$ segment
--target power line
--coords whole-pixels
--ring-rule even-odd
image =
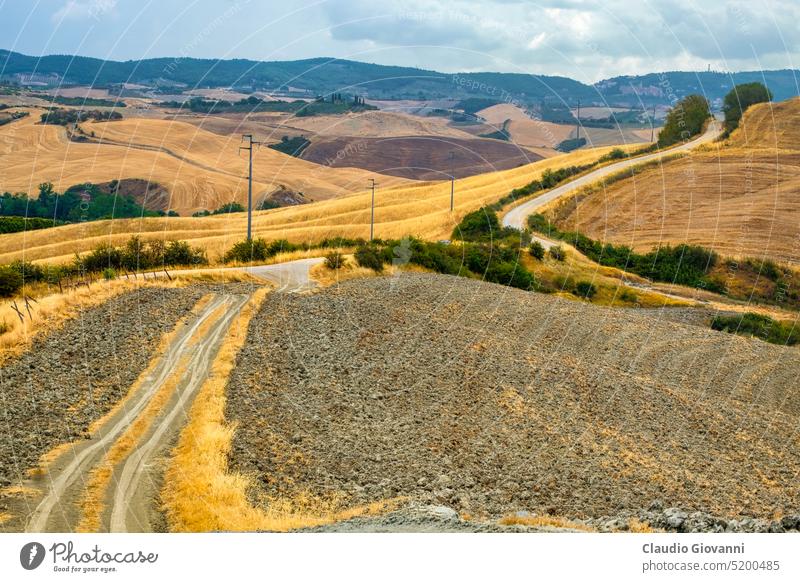
[[[259,146],[264,142],[253,141],[253,134],[244,134],[242,137],[242,141],[247,140],[247,146],[239,146],[239,151],[245,150],[249,153],[248,190],[247,221],[247,240],[248,242],[252,240],[252,186],[253,164],[253,145]]]

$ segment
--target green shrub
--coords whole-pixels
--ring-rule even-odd
[[[143,241],[139,236],[132,236],[121,249],[107,243],[102,243],[92,251],[80,257],[76,256],[72,269],[77,271],[94,272],[102,272],[107,269],[131,271],[153,269],[161,269],[168,266],[194,266],[208,263],[205,253],[201,248],[192,247],[184,241],[171,241],[167,243],[161,240]],[[64,273],[52,273],[45,276],[51,278],[55,276],[61,277]]]
[[[27,218],[23,216],[0,216],[0,234],[20,232],[31,230],[35,230],[57,226],[65,223],[45,218]]]
[[[800,342],[800,328],[793,323],[775,321],[770,317],[754,313],[746,313],[741,315],[725,316],[717,316],[712,319],[711,328],[715,330],[755,337],[771,343],[791,346]]]
[[[107,268],[102,272],[102,276],[103,276],[105,280],[113,280],[117,278],[117,272],[115,269],[111,268]]]
[[[586,299],[590,299],[596,295],[597,289],[595,285],[589,282],[585,281],[579,281],[575,286],[573,293],[578,296]]]
[[[175,240],[169,242],[164,251],[163,260],[163,264],[167,266],[173,266],[177,265],[184,266],[203,265],[208,264],[208,260],[204,250],[196,247],[191,247],[188,242]]]
[[[346,259],[345,255],[338,251],[334,251],[327,254],[325,258],[325,264],[328,269],[334,270],[338,270],[346,265]]]
[[[358,265],[362,267],[371,269],[377,272],[383,271],[384,265],[384,257],[374,245],[365,245],[357,248],[354,254],[355,259]]]
[[[258,205],[257,210],[269,210],[279,208],[281,207],[280,203],[275,200],[269,199],[265,199]]]
[[[724,125],[726,134],[729,134],[738,127],[743,114],[750,106],[758,103],[771,101],[773,96],[770,90],[764,84],[757,82],[735,85],[732,90],[725,96],[723,104],[723,110],[725,118]]]
[[[535,281],[533,275],[519,263],[508,261],[496,261],[491,263],[485,272],[485,280],[488,281],[525,290],[530,290],[535,288]]]
[[[225,262],[239,261],[240,262],[254,262],[266,260],[282,252],[291,252],[304,247],[291,243],[284,239],[279,239],[268,243],[263,239],[257,238],[250,241],[244,240],[237,243],[224,255],[223,260]]]
[[[215,215],[233,213],[243,212],[247,210],[243,205],[236,202],[231,202],[225,204],[217,209],[211,213]]]
[[[600,161],[603,162],[617,160],[627,157],[624,151],[620,148],[614,148],[608,153],[600,157]]]
[[[501,230],[500,223],[496,213],[492,209],[482,208],[466,215],[453,231],[451,238],[455,240],[475,241],[482,240],[488,240],[497,237]]]
[[[366,240],[362,238],[355,239],[343,237],[333,237],[324,240],[318,245],[322,248],[333,248],[354,247],[361,246],[366,244]]]
[[[664,126],[658,136],[658,147],[665,147],[687,140],[701,132],[705,122],[711,115],[707,99],[700,95],[693,94],[683,98],[671,109],[666,118]]]
[[[537,214],[529,217],[528,222],[529,228],[542,233],[549,237],[567,241],[588,258],[604,266],[611,266],[635,273],[653,280],[705,288],[719,292],[724,292],[724,282],[710,279],[707,276],[718,260],[718,255],[714,252],[699,246],[682,244],[674,247],[668,246],[657,248],[645,254],[635,253],[631,248],[624,245],[603,244],[577,232],[562,232],[542,215]]]
[[[244,240],[237,243],[227,252],[223,258],[224,262],[231,262],[236,261],[240,262],[263,261],[270,257],[268,244],[264,239],[260,238],[249,240]]]
[[[2,266],[0,269],[0,297],[12,297],[23,285],[23,279],[19,272],[8,266]]]
[[[558,261],[563,262],[566,258],[566,253],[564,249],[560,246],[554,246],[549,249],[549,255],[554,259]]]
[[[545,255],[545,248],[538,240],[534,240],[531,244],[529,248],[529,254],[534,258],[538,260],[542,260]]]
[[[630,303],[638,303],[638,296],[632,291],[626,288],[619,291],[618,298],[622,301]]]

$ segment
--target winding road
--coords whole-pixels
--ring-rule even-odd
[[[546,205],[579,189],[625,169],[683,151],[691,149],[714,140],[721,134],[722,128],[718,121],[712,121],[704,133],[697,138],[672,148],[643,156],[628,159],[602,167],[559,186],[533,199],[514,207],[503,216],[502,223],[504,227],[511,227],[523,230],[526,226],[527,217]],[[545,248],[549,248],[557,244],[547,239],[535,235],[534,239],[539,241]]]
[[[99,530],[121,532],[153,531],[158,528],[158,510],[156,506],[164,458],[168,455],[170,446],[183,425],[194,397],[207,378],[226,333],[247,301],[248,295],[222,293],[214,294],[181,325],[120,409],[110,415],[90,439],[75,444],[55,461],[37,484],[43,495],[27,519],[28,532],[75,531],[84,517],[81,501],[85,499],[87,488],[99,468],[108,467],[111,474],[107,481],[101,481],[102,492],[98,500]],[[523,229],[528,216],[547,204],[576,190],[621,170],[706,143],[716,138],[721,130],[718,122],[712,122],[704,134],[696,139],[671,149],[605,166],[551,190],[510,210],[503,218],[503,225]],[[179,271],[175,274],[220,271],[242,271],[274,284],[278,293],[298,293],[312,289],[316,285],[309,275],[310,268],[325,260],[321,258],[309,258],[273,265]],[[119,456],[109,454],[125,439],[129,441]],[[137,423],[145,427],[132,435],[132,427]],[[550,247],[553,242],[539,238],[543,245]]]

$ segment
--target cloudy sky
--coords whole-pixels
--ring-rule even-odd
[[[669,70],[740,70],[793,68],[800,64],[800,0],[402,0],[298,0],[279,2],[272,0],[0,0],[0,47],[33,55],[76,54],[119,60],[167,56],[280,60],[327,56],[385,64],[408,65],[448,72],[485,70],[566,75],[589,83],[609,76]]]

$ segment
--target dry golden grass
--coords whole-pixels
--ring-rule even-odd
[[[375,220],[375,236],[382,238],[400,238],[409,234],[435,240],[449,237],[455,225],[468,213],[507,194],[512,189],[522,186],[539,177],[544,170],[592,162],[610,149],[580,150],[513,169],[474,176],[456,181],[455,212],[449,212],[450,183],[420,183],[385,187],[385,182],[380,179],[376,197]],[[138,234],[144,239],[181,239],[206,249],[211,259],[217,259],[236,242],[244,238],[246,231],[246,215],[242,213],[198,218],[154,218],[101,221],[70,225],[53,229],[10,234],[0,237],[0,263],[7,263],[17,259],[48,262],[67,262],[76,254],[90,250],[102,242],[122,245],[131,234]],[[338,236],[367,238],[369,234],[370,208],[370,193],[363,190],[356,194],[311,204],[254,213],[253,222],[254,235],[270,240],[285,238],[293,242],[317,242],[330,237]],[[362,189],[366,183],[357,183],[353,186]]]
[[[434,136],[462,138],[471,138],[469,134],[449,126],[447,119],[434,117],[425,118],[404,113],[379,110],[342,115],[295,117],[287,118],[281,127],[296,128],[322,136],[332,137],[337,136],[344,137],[357,136],[362,138],[371,137]]]
[[[84,310],[97,306],[122,293],[138,288],[155,287],[179,287],[198,282],[250,282],[262,284],[265,282],[244,272],[232,271],[207,271],[174,274],[171,281],[166,276],[155,278],[144,278],[141,274],[135,279],[98,280],[87,286],[80,286],[61,293],[53,293],[54,287],[42,286],[31,292],[27,288],[25,293],[35,298],[36,302],[30,301],[31,312],[29,316],[23,298],[12,298],[0,302],[0,322],[6,330],[0,337],[0,363],[27,350],[36,336],[58,328]],[[24,321],[20,319],[13,307],[15,301],[17,307],[25,316]]]
[[[227,458],[235,428],[226,422],[224,414],[226,381],[235,364],[236,357],[245,340],[249,323],[268,293],[266,288],[257,291],[245,306],[227,334],[213,365],[211,375],[201,389],[191,408],[188,423],[182,432],[167,470],[162,496],[170,530],[183,532],[275,530],[279,531],[324,524],[360,515],[374,514],[396,507],[402,500],[391,500],[342,511],[335,497],[324,499],[303,492],[290,499],[270,499],[266,508],[252,506],[248,498],[248,491],[252,485],[248,477],[228,471]]]
[[[545,148],[554,149],[563,141],[569,138],[574,133],[574,127],[565,125],[561,125],[532,119],[514,119],[508,125],[507,130],[511,137],[511,142],[524,147]]]
[[[379,273],[371,269],[358,266],[351,254],[345,255],[347,261],[346,265],[338,270],[330,269],[323,263],[313,266],[309,272],[310,277],[322,288],[341,283],[348,280],[381,276],[387,276],[389,277],[398,275],[402,272],[429,272],[422,267],[411,264],[400,266],[386,265],[383,271]],[[342,252],[347,252],[347,249],[343,249]]]
[[[800,98],[789,101],[755,106],[746,112],[742,125],[725,144],[709,144],[684,156],[650,167],[633,177],[602,187],[593,188],[589,196],[579,196],[550,209],[548,213],[563,229],[580,231],[592,238],[631,246],[637,250],[648,250],[658,245],[686,243],[707,246],[728,257],[766,256],[776,260],[792,262],[800,259],[800,199],[796,194],[800,188],[800,128],[796,122],[800,109]]]
[[[84,131],[105,143],[80,143],[68,141],[64,127],[36,125],[42,110],[31,110],[30,117],[0,128],[0,152],[4,157],[4,190],[33,193],[40,182],[51,181],[59,192],[75,184],[127,178],[143,178],[164,185],[171,193],[171,208],[185,216],[199,209],[215,209],[230,201],[247,202],[246,158],[239,155],[240,136],[221,136],[181,121],[141,118],[130,118],[115,122],[82,124]],[[268,149],[262,148],[255,153],[254,172],[254,197],[269,193],[281,185],[303,192],[313,199],[326,199],[363,189],[372,173],[352,168],[326,168]],[[384,184],[399,184],[405,181],[399,178],[378,176]]]
[[[77,532],[81,533],[98,532],[100,527],[102,514],[105,507],[104,500],[115,466],[129,456],[142,436],[151,426],[153,420],[173,394],[179,380],[181,371],[185,369],[187,362],[185,358],[176,367],[176,372],[152,397],[142,414],[138,416],[119,439],[115,441],[98,465],[91,470],[86,481],[84,494],[80,502],[82,517],[76,528]]]
[[[518,106],[508,103],[501,103],[478,111],[476,115],[484,119],[489,123],[499,127],[507,120],[518,121],[526,121],[531,119],[529,115]]]
[[[40,295],[34,303],[30,302],[31,312],[29,316],[23,300],[19,298],[3,301],[0,305],[0,322],[5,322],[6,332],[0,335],[0,363],[25,351],[37,335],[56,329],[83,310],[99,305],[120,294],[139,287],[175,285],[166,280],[132,281],[122,279],[111,281],[96,281],[88,287],[83,286],[76,289],[44,296]],[[12,307],[14,303],[25,316],[24,324]]]
[[[800,99],[796,98],[776,103],[764,103],[752,106],[745,113],[739,127],[729,138],[728,143],[731,147],[752,149],[763,148],[774,150],[797,150],[800,142],[800,127],[797,122],[797,118],[800,113]]]
[[[498,522],[502,525],[519,525],[537,527],[548,527],[574,530],[582,532],[595,532],[596,530],[583,524],[571,521],[565,518],[550,516],[522,516],[512,515],[501,518]]]
[[[657,531],[647,524],[641,521],[637,518],[631,518],[628,522],[628,531],[632,533],[654,533]]]
[[[564,230],[577,230],[592,238],[628,245],[638,250],[647,250],[660,244],[690,243],[709,247],[726,256],[768,256],[778,260],[793,261],[800,258],[800,246],[796,242],[800,234],[800,201],[794,193],[800,188],[800,152],[778,154],[764,150],[747,151],[727,147],[717,152],[693,153],[646,170],[634,177],[597,189],[590,195],[562,205],[551,215]]]
[[[142,372],[137,380],[131,387],[125,397],[118,402],[102,417],[93,422],[89,427],[88,432],[92,435],[111,418],[121,410],[135,393],[141,388],[144,380],[149,377],[158,362],[159,358],[163,355],[178,333],[186,324],[187,321],[199,315],[208,304],[214,295],[210,293],[200,298],[194,306],[188,315],[180,319],[173,329],[163,335],[155,352],[154,356],[146,369]]]

